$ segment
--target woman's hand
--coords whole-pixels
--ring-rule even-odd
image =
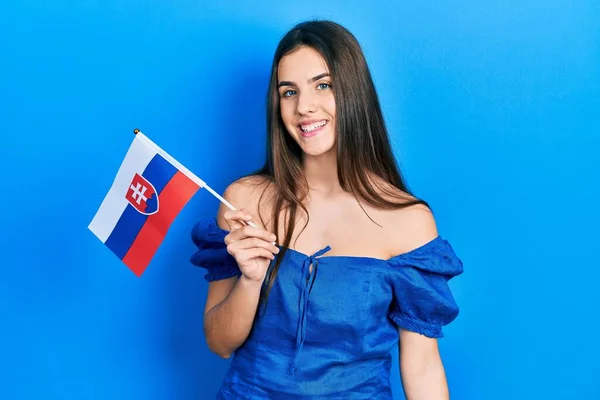
[[[262,283],[265,277],[267,269],[275,254],[279,254],[279,248],[273,244],[276,239],[275,235],[260,227],[259,228],[247,225],[253,220],[251,215],[245,208],[240,210],[228,210],[224,212],[223,216],[230,228],[229,234],[225,236],[225,241],[228,253],[234,257],[244,277],[250,281],[255,282]]]

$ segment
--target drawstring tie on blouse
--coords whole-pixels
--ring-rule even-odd
[[[302,265],[301,274],[302,277],[301,282],[301,292],[299,298],[299,320],[296,338],[296,352],[289,371],[288,374],[292,375],[296,372],[297,364],[306,337],[307,327],[307,311],[310,293],[316,277],[318,266],[318,257],[322,255],[331,249],[329,245],[306,258]],[[312,264],[312,271],[309,269]]]

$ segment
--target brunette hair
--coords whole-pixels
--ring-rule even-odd
[[[283,249],[268,271],[259,304],[265,304],[281,263],[289,246],[295,229],[298,207],[309,216],[303,202],[308,193],[308,186],[302,170],[302,150],[287,131],[280,115],[278,85],[278,66],[281,58],[302,46],[310,47],[320,53],[329,68],[336,105],[336,135],[338,178],[342,189],[353,194],[358,201],[363,201],[375,207],[389,209],[406,207],[417,204],[428,206],[426,202],[415,197],[409,190],[394,158],[376,90],[364,54],[355,36],[342,26],[332,21],[319,20],[303,22],[293,27],[280,41],[273,58],[267,96],[267,152],[264,166],[252,175],[261,177],[275,188],[271,219],[273,231],[277,233],[284,226],[284,239],[278,238]],[[285,209],[285,216],[282,222],[280,216]],[[405,194],[399,195],[398,189]]]

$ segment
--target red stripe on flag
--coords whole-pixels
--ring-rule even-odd
[[[186,175],[178,170],[161,192],[159,196],[159,211],[155,214],[149,216],[137,235],[130,248],[122,260],[138,277],[141,276],[162,242],[171,224],[182,209],[199,188],[197,184],[190,180]]]

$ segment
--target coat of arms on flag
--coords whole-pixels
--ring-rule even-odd
[[[179,163],[138,130],[123,160],[111,187],[89,225],[89,229],[126,265],[138,276],[142,275],[164,238],[174,219],[199,188],[205,187],[215,194],[205,183]]]
[[[158,195],[152,184],[143,177],[137,173],[136,173],[127,192],[126,197],[130,204],[142,214],[149,215],[156,213],[158,210]]]

